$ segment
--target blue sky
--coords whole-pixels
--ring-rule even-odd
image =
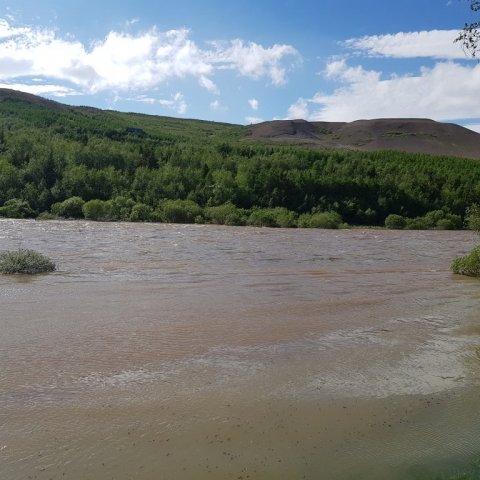
[[[332,121],[350,121],[362,118],[398,117],[426,117],[444,121],[455,121],[480,131],[480,64],[469,58],[453,40],[464,23],[474,18],[466,0],[404,0],[400,2],[337,0],[245,0],[241,2],[177,0],[173,1],[0,0],[0,85],[42,95],[69,104],[245,124],[265,120],[291,118]]]

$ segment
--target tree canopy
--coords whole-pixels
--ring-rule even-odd
[[[459,34],[459,35],[455,40],[455,42],[461,42],[466,52],[467,52],[475,58],[479,49],[480,41],[480,21],[478,20],[470,23],[465,23],[463,30]],[[470,9],[474,12],[480,12],[480,0],[468,0],[470,4]]]

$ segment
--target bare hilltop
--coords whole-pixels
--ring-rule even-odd
[[[303,120],[287,120],[271,121],[253,125],[248,127],[248,138],[253,140],[318,148],[348,149],[368,151],[394,150],[399,151],[480,159],[480,134],[456,124],[437,122],[429,119],[407,118],[384,118],[386,119],[359,120],[348,123],[344,122],[310,122]]]

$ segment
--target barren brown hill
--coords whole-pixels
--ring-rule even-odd
[[[455,124],[437,122],[429,119],[410,119],[388,119],[360,120],[349,123],[335,122],[310,122],[303,120],[286,120],[266,122],[248,127],[248,137],[255,140],[286,144],[292,144],[312,147],[342,149],[354,149],[366,151],[392,150],[480,159],[480,134]]]

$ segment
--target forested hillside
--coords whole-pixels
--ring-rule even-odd
[[[208,122],[105,111],[84,107],[71,107],[3,89],[0,93],[0,215],[10,217],[83,217],[99,220],[171,221],[286,226],[337,226],[343,222],[354,225],[383,225],[387,215],[396,214],[410,218],[423,217],[430,227],[440,227],[439,219],[445,228],[460,227],[467,206],[480,201],[480,162],[475,160],[393,152],[367,152],[307,149],[298,147],[257,144],[246,136],[246,127]],[[410,221],[411,228],[421,227],[423,220]]]

